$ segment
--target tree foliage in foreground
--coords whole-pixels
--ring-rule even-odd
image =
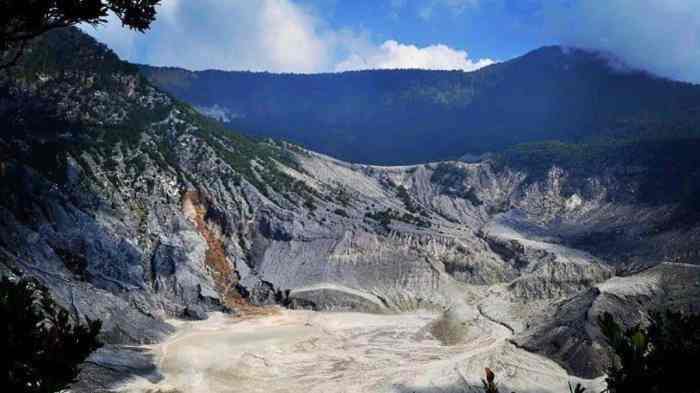
[[[692,377],[700,364],[700,315],[690,315],[668,311],[664,313],[651,314],[650,323],[645,329],[640,325],[627,329],[617,323],[612,315],[607,313],[599,317],[598,322],[602,332],[613,351],[614,359],[607,372],[605,393],[695,393],[700,391],[696,380]],[[486,368],[486,379],[482,380],[484,393],[500,393],[492,370]],[[570,393],[584,393],[585,389],[579,384],[569,385]]]
[[[23,53],[26,46],[29,41],[52,29],[73,26],[84,23],[95,25],[106,22],[106,17],[112,12],[122,23],[126,27],[140,31],[148,29],[155,18],[157,6],[161,0],[0,0],[0,69],[6,68],[15,64]]]
[[[34,281],[23,280],[16,283],[4,277],[0,282],[0,350],[0,384],[4,392],[31,393],[52,393],[66,388],[74,381],[79,371],[78,367],[90,354],[101,346],[97,338],[101,327],[101,321],[89,321],[84,325],[74,323],[67,312],[54,303],[46,288]]]
[[[690,393],[700,391],[696,381],[692,377],[700,365],[700,315],[689,315],[668,311],[664,314],[653,314],[649,325],[646,329],[639,326],[626,330],[618,324],[609,313],[600,317],[599,324],[615,354],[616,360],[608,370],[607,384],[609,393]]]

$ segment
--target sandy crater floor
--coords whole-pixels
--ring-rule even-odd
[[[479,379],[486,365],[495,370],[504,388],[523,392],[567,392],[570,379],[564,370],[552,361],[516,348],[507,341],[511,334],[507,329],[478,315],[464,325],[468,333],[461,343],[447,347],[434,338],[428,327],[440,314],[428,312],[418,312],[396,315],[382,315],[281,310],[273,315],[240,320],[221,314],[212,314],[208,320],[197,322],[172,321],[178,328],[177,333],[163,343],[149,347],[155,356],[162,379],[156,385],[138,377],[123,386],[118,391],[129,393],[179,392],[183,393],[284,392],[324,393],[339,392],[481,392]],[[591,387],[599,386],[600,381],[583,381]]]

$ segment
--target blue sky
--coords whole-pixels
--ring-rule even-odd
[[[96,31],[90,28],[85,29],[110,46],[124,58],[134,62],[196,69],[253,70],[257,71],[313,73],[363,69],[392,68],[458,69],[469,71],[500,61],[508,60],[544,45],[559,44],[601,50],[613,54],[628,65],[680,80],[700,82],[700,0],[253,0],[163,0],[157,19],[149,32],[141,34],[125,30],[114,20]]]
[[[423,47],[438,43],[445,44],[451,48],[466,49],[474,56],[496,59],[508,59],[518,56],[543,45],[557,43],[545,35],[542,23],[540,0],[481,1],[469,0],[444,0],[440,1],[422,0],[357,0],[351,1],[325,0],[305,0],[298,2],[320,11],[325,19],[334,26],[348,26],[355,29],[372,32],[374,39],[379,42],[394,40]]]

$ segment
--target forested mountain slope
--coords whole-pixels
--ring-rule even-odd
[[[231,128],[246,130],[248,134],[281,138],[350,162],[378,164],[406,164],[458,158],[465,153],[478,154],[497,151],[519,143],[556,139],[566,142],[584,141],[592,137],[609,136],[621,137],[698,136],[697,124],[700,119],[700,86],[659,78],[644,72],[628,69],[608,56],[583,50],[558,47],[544,47],[518,58],[468,73],[457,71],[382,70],[313,75],[304,75],[211,71],[193,72],[172,68],[141,67],[142,71],[153,83],[203,111],[224,120]]]

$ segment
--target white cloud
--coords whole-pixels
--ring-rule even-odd
[[[291,0],[200,0],[196,2],[188,0],[164,0],[158,11],[158,16],[151,29],[145,35],[124,29],[116,18],[111,17],[109,23],[96,29],[85,27],[88,32],[111,47],[124,58],[130,61],[155,65],[181,67],[194,70],[209,69],[244,70],[304,73],[364,69],[390,68],[456,69],[470,71],[493,63],[490,59],[471,60],[466,51],[452,49],[444,45],[433,45],[421,48],[389,40],[380,45],[373,43],[370,32],[345,29],[333,30],[310,10],[299,6]],[[442,0],[456,4],[475,0]],[[398,8],[404,0],[392,0]]]
[[[648,70],[662,76],[689,81],[700,82],[700,8],[696,0],[615,0],[597,1],[575,0],[563,4],[559,2],[543,2],[543,11],[553,37],[566,45],[577,46],[607,51],[619,57],[632,67]]]
[[[210,68],[237,70],[258,70],[296,72],[312,72],[324,70],[331,66],[334,53],[333,43],[334,32],[324,29],[321,22],[310,13],[288,0],[260,0],[256,1],[242,0],[202,0],[196,1],[165,0],[160,7],[157,20],[145,37],[139,37],[139,34],[122,29],[119,23],[114,21],[96,30],[87,27],[86,30],[115,49],[121,55],[129,60],[158,65],[178,66],[196,70]]]
[[[361,51],[353,53],[346,59],[335,66],[336,71],[341,71],[365,69],[431,69],[472,71],[494,63],[492,59],[484,59],[474,60],[470,59],[467,52],[463,50],[456,50],[441,44],[420,48],[416,46],[403,44],[390,40],[377,47],[366,48]]]

